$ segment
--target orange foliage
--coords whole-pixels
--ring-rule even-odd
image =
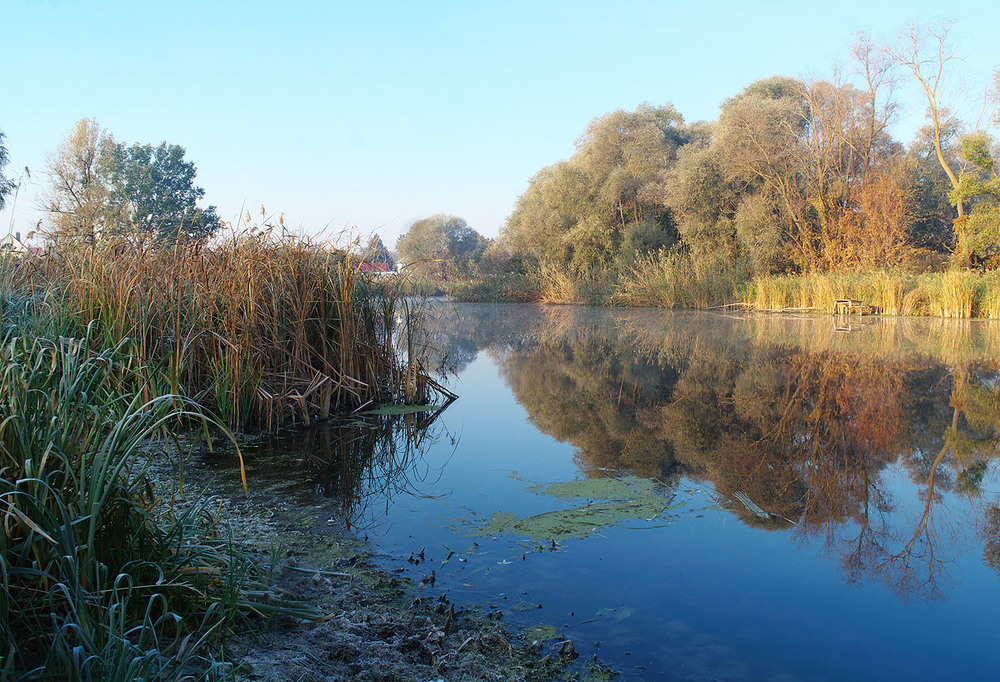
[[[907,236],[913,219],[910,194],[900,173],[890,172],[873,172],[866,174],[861,183],[850,190],[845,203],[846,209],[837,224],[837,233],[827,249],[828,259],[834,269],[891,267],[901,265],[907,256]]]

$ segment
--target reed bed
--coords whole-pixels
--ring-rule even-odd
[[[454,296],[460,300],[485,301],[526,301],[643,307],[706,309],[734,305],[761,311],[797,311],[832,312],[836,299],[854,299],[875,307],[879,313],[886,315],[1000,319],[1000,271],[954,270],[931,273],[917,273],[894,269],[751,276],[745,264],[737,260],[716,259],[709,262],[697,263],[685,253],[662,253],[647,256],[620,270],[594,271],[574,274],[551,268],[543,269],[531,284],[515,283],[501,298],[491,286],[465,286]]]
[[[929,316],[949,318],[1000,318],[1000,276],[994,272],[963,271],[917,274],[887,270],[839,273],[812,273],[808,274],[758,277],[744,284],[739,299],[745,304],[759,310],[811,309],[820,312],[832,312],[835,299],[856,299],[876,307],[880,313],[888,315]]]
[[[211,648],[230,622],[244,614],[284,611],[306,617],[321,617],[313,608],[275,605],[257,565],[221,533],[204,503],[187,506],[184,511],[162,503],[148,473],[150,440],[166,437],[181,422],[201,418],[197,411],[168,395],[149,400],[119,393],[122,375],[132,372],[124,344],[113,350],[96,350],[88,340],[62,338],[54,341],[13,337],[0,346],[0,512],[4,527],[0,535],[0,677],[93,680],[220,678],[227,670]]]
[[[739,263],[718,263],[702,266],[698,266],[684,254],[658,254],[641,259],[625,273],[612,301],[618,305],[652,307],[709,308],[723,305],[737,300],[740,285],[747,277],[745,270]]]
[[[552,268],[545,268],[540,272],[539,302],[551,304],[574,304],[603,305],[609,302],[615,290],[615,278],[611,273],[593,270],[571,274]]]
[[[51,253],[21,266],[8,278],[10,289],[28,292],[54,310],[67,331],[79,335],[93,324],[93,338],[109,349],[123,343],[136,383],[123,388],[147,399],[166,394],[190,397],[231,427],[274,429],[285,424],[304,424],[372,402],[425,401],[432,383],[422,372],[408,337],[415,314],[396,281],[372,278],[359,271],[358,262],[342,252],[322,249],[300,240],[271,241],[265,234],[250,232],[208,247],[186,244],[168,246],[149,238],[109,239],[94,247]]]
[[[193,426],[227,432],[226,426],[273,430],[381,402],[426,402],[435,390],[450,395],[422,370],[414,337],[417,313],[396,282],[365,276],[356,259],[297,240],[271,241],[265,232],[250,231],[210,246],[169,244],[138,236],[104,239],[99,245],[0,261],[0,560],[0,678],[96,679],[214,679],[232,675],[216,647],[235,621],[251,614],[282,613],[313,619],[324,615],[305,605],[285,602],[265,588],[265,574],[239,545],[228,539],[204,499],[183,502],[178,481],[154,483],[148,469],[154,455],[173,453],[173,466],[183,472],[178,433]]]

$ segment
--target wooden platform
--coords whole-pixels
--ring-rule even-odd
[[[876,314],[878,311],[876,307],[856,299],[836,299],[834,302],[833,315],[869,315]]]

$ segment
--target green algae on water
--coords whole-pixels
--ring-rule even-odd
[[[530,490],[564,500],[586,500],[585,504],[520,518],[512,512],[499,512],[494,514],[489,521],[476,529],[476,534],[485,536],[512,533],[524,535],[535,540],[583,538],[605,528],[619,525],[626,521],[649,521],[659,518],[667,511],[682,505],[671,503],[671,496],[664,494],[662,487],[655,480],[635,477],[588,479],[534,486]]]
[[[523,630],[521,634],[523,641],[530,645],[538,645],[550,640],[558,638],[558,632],[555,626],[540,624]]]
[[[533,491],[540,492],[561,499],[583,498],[593,500],[621,500],[641,497],[656,496],[656,490],[657,482],[651,479],[629,476],[618,478],[594,478],[555,483],[531,487]]]

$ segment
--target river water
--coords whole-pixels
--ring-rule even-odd
[[[668,311],[434,304],[428,316],[432,356],[439,357],[458,400],[438,411],[375,415],[317,429],[246,456],[289,458],[296,495],[372,542],[387,567],[424,583],[418,590],[498,612],[513,631],[539,626],[528,638],[555,632],[574,641],[583,661],[596,654],[628,680],[887,680],[995,679],[1000,670],[1000,492],[996,460],[1000,422],[1000,327],[990,322],[909,319],[746,317]]]

